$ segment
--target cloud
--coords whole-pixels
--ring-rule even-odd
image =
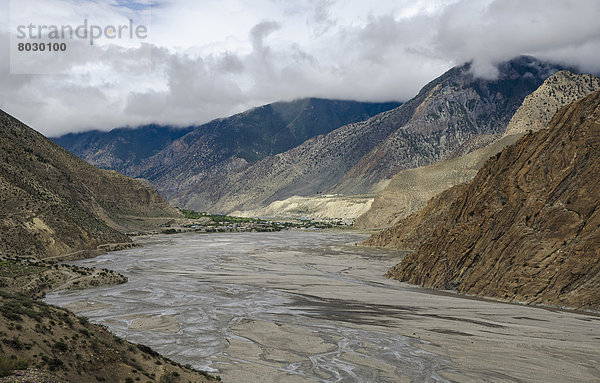
[[[337,23],[333,14],[332,8],[336,1],[332,0],[311,0],[308,2],[313,6],[312,13],[308,16],[307,25],[312,29],[314,36],[320,36],[332,29]]]
[[[600,2],[592,0],[498,0],[494,1],[466,0],[447,7],[441,15],[435,43],[438,51],[455,62],[474,60],[474,66],[477,74],[488,77],[494,76],[496,63],[521,54],[528,54],[579,66],[584,70],[596,72],[600,71],[600,60],[589,57],[585,52],[600,45],[600,24],[597,19],[600,15]],[[573,54],[567,58],[566,52]]]
[[[252,28],[250,32],[250,38],[253,47],[255,51],[260,51],[265,48],[264,43],[264,39],[269,35],[274,32],[281,28],[280,24],[274,21],[263,21]]]
[[[154,5],[151,40],[144,46],[132,47],[101,44],[92,48],[74,46],[68,61],[69,75],[9,75],[8,31],[0,32],[0,107],[50,137],[68,132],[152,123],[179,125],[198,124],[269,102],[310,96],[369,101],[408,100],[425,84],[453,66],[472,60],[477,76],[494,77],[496,64],[521,54],[529,54],[544,59],[578,67],[587,72],[600,72],[600,3],[596,0],[429,0],[418,2],[404,0],[382,0],[373,5],[357,0],[340,1],[326,0],[204,0],[162,0]],[[92,2],[74,8],[72,0],[43,0],[54,3],[53,15],[77,21],[81,15],[92,14],[107,22],[144,11],[131,6],[120,7],[118,1]],[[151,71],[142,58],[147,50],[151,50],[152,66]]]

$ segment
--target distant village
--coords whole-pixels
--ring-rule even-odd
[[[275,232],[285,230],[320,230],[338,228],[348,228],[352,225],[345,224],[341,219],[332,219],[319,221],[308,218],[304,218],[297,220],[269,220],[221,215],[215,215],[204,212],[197,212],[192,210],[180,209],[186,219],[185,223],[170,226],[162,231],[163,234],[172,234],[186,232],[217,233],[230,232]]]

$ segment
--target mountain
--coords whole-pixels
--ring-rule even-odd
[[[181,216],[179,212],[164,201],[154,190],[142,183],[124,176],[114,171],[101,170],[76,157],[27,126],[0,110],[0,255],[32,256],[42,258],[61,255],[86,250],[94,250],[99,246],[114,243],[127,243],[131,240],[123,233],[154,228],[160,223]]]
[[[387,132],[392,129],[397,118],[403,118],[403,114],[393,113],[393,117],[387,118],[393,112],[385,112],[367,121],[347,125],[328,134],[315,137],[288,151],[269,157],[250,165],[246,163],[238,167],[232,166],[225,172],[212,174],[188,185],[171,198],[174,204],[204,210],[223,212],[230,212],[234,210],[247,210],[296,195],[314,195],[329,188],[348,171],[352,163],[365,154],[385,138]]]
[[[452,289],[461,293],[481,295],[512,301],[600,309],[600,165],[600,90],[568,106],[561,108],[549,124],[549,128],[528,134],[487,162],[470,183],[457,186],[431,200],[424,209],[403,220],[392,228],[371,237],[365,244],[393,247],[416,247],[414,251],[387,273],[391,277],[411,283],[439,289]]]
[[[366,119],[383,111],[397,107],[400,103],[369,103],[309,98],[288,102],[280,102],[266,105],[226,118],[215,120],[201,126],[178,129],[153,125],[136,128],[116,129],[109,132],[91,132],[71,134],[53,139],[60,145],[94,165],[119,171],[130,176],[148,179],[167,195],[171,195],[184,185],[212,174],[221,174],[231,167],[235,168],[290,149],[319,134],[325,134],[342,125]]]
[[[389,227],[423,207],[430,198],[455,185],[470,181],[477,173],[487,159],[495,155],[505,147],[514,143],[527,131],[537,131],[546,126],[559,108],[586,96],[596,90],[600,90],[600,79],[594,75],[573,73],[568,71],[560,71],[546,79],[543,84],[525,99],[510,121],[503,136],[495,139],[491,144],[467,154],[428,166],[401,171],[392,177],[391,181],[376,197],[370,209],[354,221],[357,228],[380,228]]]
[[[485,146],[503,134],[510,119],[525,97],[539,87],[546,78],[561,68],[529,57],[520,57],[499,65],[498,79],[488,80],[474,77],[468,64],[454,68],[424,87],[417,96],[405,104],[371,104],[313,99],[267,105],[224,119],[216,120],[192,130],[153,155],[120,169],[124,174],[149,180],[156,189],[172,203],[182,207],[219,213],[229,213],[236,210],[253,210],[295,196],[313,197],[322,193],[350,195],[374,194],[383,188],[399,170],[429,165],[444,159],[454,158]],[[94,163],[111,163],[95,158]],[[78,153],[81,157],[88,158],[90,154]]]
[[[283,102],[265,105],[231,117],[213,121],[198,128],[173,143],[156,155],[143,162],[138,168],[130,170],[127,174],[132,174],[147,179],[164,195],[173,200],[181,191],[194,184],[212,184],[215,179],[226,178],[253,163],[271,155],[275,155],[295,147],[314,136],[327,133],[345,124],[366,119],[385,110],[397,107],[399,103],[387,103],[379,104],[329,100],[312,98],[288,102]],[[207,206],[199,205],[185,205],[202,211]]]
[[[469,64],[454,68],[424,87],[416,97],[399,107],[382,113],[365,121],[343,126],[325,135],[317,136],[290,150],[250,164],[246,162],[229,162],[226,171],[212,174],[204,173],[199,178],[190,173],[179,179],[180,171],[154,184],[176,204],[197,209],[225,212],[253,209],[294,196],[312,196],[324,192],[331,194],[362,194],[374,191],[400,170],[431,164],[440,160],[455,156],[466,148],[470,151],[488,143],[490,136],[503,134],[507,124],[525,97],[539,87],[545,79],[561,68],[529,57],[521,57],[499,65],[499,78],[492,80],[476,78],[472,75]],[[174,180],[179,189],[169,189],[168,179]],[[188,168],[184,163],[178,166]]]
[[[467,182],[474,178],[479,170],[487,160],[507,146],[517,141],[521,135],[517,134],[504,137],[489,145],[459,157],[438,162],[432,165],[411,169],[403,170],[393,176],[390,182],[375,198],[369,210],[355,220],[354,226],[361,229],[384,228],[390,227],[423,207],[431,198],[455,185]]]
[[[414,101],[418,102],[408,122],[396,130],[372,151],[365,156],[346,174],[344,178],[334,189],[341,193],[358,193],[365,192],[382,179],[389,179],[400,170],[431,164],[440,160],[454,156],[454,152],[463,150],[463,146],[471,147],[468,151],[476,149],[479,145],[472,145],[472,141],[487,143],[482,137],[503,133],[510,118],[521,104],[524,98],[540,86],[545,79],[557,71],[557,66],[539,61],[531,57],[521,57],[498,65],[499,75],[494,81],[473,77],[469,64],[451,70],[424,88]]]
[[[124,173],[127,169],[156,154],[173,142],[193,130],[193,127],[178,128],[166,126],[148,125],[136,128],[120,128],[105,132],[96,130],[80,133],[71,133],[55,138],[50,138],[55,142],[77,156],[98,167],[115,170]]]

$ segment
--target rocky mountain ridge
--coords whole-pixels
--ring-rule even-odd
[[[488,161],[470,183],[457,186],[435,197],[420,211],[401,221],[393,227],[371,237],[364,243],[369,245],[417,249],[387,273],[390,277],[431,288],[456,290],[461,293],[480,295],[511,301],[595,309],[600,309],[600,231],[599,196],[600,168],[600,90],[558,111],[547,128],[527,135]]]
[[[506,129],[505,135],[519,134],[523,134],[531,131],[535,132],[546,127],[554,115],[562,106],[570,104],[595,91],[600,90],[600,78],[591,74],[576,74],[566,70],[560,71],[547,79],[535,92],[525,98],[522,105],[511,119]]]
[[[166,195],[171,196],[191,183],[200,182],[206,178],[230,172],[266,157],[288,150],[317,135],[324,134],[346,124],[366,119],[381,112],[397,107],[399,103],[374,103],[308,98],[289,102],[279,102],[258,107],[230,117],[218,119],[202,125],[177,129],[152,125],[135,129],[118,129],[108,132],[94,132],[71,134],[53,139],[58,143],[94,165],[117,170],[129,176],[148,179]]]
[[[390,182],[376,197],[369,211],[357,218],[355,225],[360,228],[382,228],[389,227],[423,207],[430,198],[455,185],[470,181],[477,173],[487,159],[495,155],[505,147],[514,143],[527,131],[537,131],[546,126],[559,108],[586,96],[596,90],[600,90],[600,79],[596,76],[588,74],[577,74],[567,71],[559,71],[545,80],[543,84],[531,94],[527,96],[517,111],[511,119],[503,136],[495,136],[490,144],[472,152],[428,166],[414,169],[404,170],[393,176]]]
[[[128,169],[135,166],[144,160],[156,154],[176,140],[192,131],[194,127],[183,127],[179,128],[168,126],[148,125],[135,128],[119,128],[106,132],[97,130],[80,133],[70,133],[59,137],[51,138],[53,141],[89,163],[100,168],[116,170],[122,173],[128,173]]]

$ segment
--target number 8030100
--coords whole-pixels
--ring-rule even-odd
[[[19,43],[17,46],[18,51],[35,52],[63,52],[67,50],[67,43]]]

